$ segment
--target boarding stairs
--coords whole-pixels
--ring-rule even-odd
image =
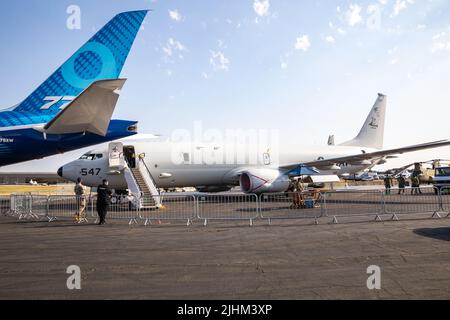
[[[162,206],[160,194],[156,186],[153,178],[150,172],[143,159],[139,158],[134,168],[127,166],[124,168],[125,176],[128,186],[128,188],[133,195],[135,195],[138,200],[138,204],[140,209],[154,209],[161,208]]]

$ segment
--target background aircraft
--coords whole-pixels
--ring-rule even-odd
[[[43,83],[25,99],[14,107],[0,111],[0,166],[36,159],[136,134],[136,121],[110,120],[118,99],[118,92],[126,81],[118,78],[137,34],[148,11],[133,11],[122,13],[116,16],[99,31]]]
[[[202,191],[224,191],[239,185],[244,193],[282,192],[287,190],[290,184],[290,179],[295,176],[317,174],[313,167],[319,169],[322,174],[351,174],[363,171],[383,162],[392,155],[450,145],[450,141],[446,140],[382,151],[387,97],[380,93],[357,138],[337,146],[331,145],[320,147],[311,147],[298,145],[294,142],[281,148],[277,157],[269,151],[270,146],[262,146],[256,163],[248,163],[246,153],[252,145],[226,146],[228,145],[201,144],[147,141],[133,141],[110,143],[109,150],[103,149],[95,150],[84,155],[79,159],[65,165],[58,170],[58,175],[73,181],[79,177],[83,178],[85,184],[94,187],[99,185],[102,179],[108,179],[112,187],[121,190],[129,189],[133,192],[155,193],[156,188],[187,187],[194,187]],[[231,163],[225,160],[226,154],[224,150],[237,150],[233,156],[235,161]]]

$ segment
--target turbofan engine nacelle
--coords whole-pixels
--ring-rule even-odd
[[[265,193],[271,193],[284,192],[289,188],[290,184],[290,180],[288,176],[276,169],[256,169],[243,172],[240,177],[240,184],[241,190],[245,193],[254,193],[258,194]]]

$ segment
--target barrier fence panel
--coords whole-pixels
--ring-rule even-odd
[[[419,189],[413,189],[409,188],[404,190],[404,193],[399,194],[399,189],[392,189],[390,194],[383,194],[384,212],[388,214],[393,214],[393,219],[398,219],[397,215],[402,214],[410,214],[431,213],[434,215],[438,215],[441,210],[441,199],[437,190],[433,187],[422,187]]]
[[[7,215],[12,213],[11,202],[11,196],[0,196],[0,213],[3,215]]]
[[[31,212],[32,216],[39,219],[42,218],[50,219],[48,215],[48,196],[44,195],[36,195],[32,194],[31,197]]]
[[[18,217],[20,219],[38,218],[32,215],[32,199],[31,194],[27,193],[28,194],[15,194],[11,195],[11,209],[12,213]]]
[[[331,217],[334,224],[339,222],[338,217],[375,216],[375,219],[380,219],[380,215],[382,212],[383,193],[379,190],[359,191],[330,191],[323,194],[323,211],[324,215]]]
[[[50,221],[57,219],[71,219],[75,221],[75,216],[79,209],[79,204],[76,196],[64,195],[59,195],[57,196],[49,196],[48,199],[47,213]]]
[[[439,193],[441,201],[441,206],[440,211],[448,215],[446,216],[449,217],[450,217],[450,185],[441,185],[436,187]]]
[[[130,196],[125,195],[123,196],[114,196],[109,206],[107,214],[106,219],[119,220],[128,220],[129,224],[137,224],[139,216],[138,209],[138,201],[135,196],[130,195]],[[98,220],[98,216],[96,215],[97,201],[97,196],[92,198],[92,204],[91,202],[93,212],[96,217],[96,223]]]
[[[190,225],[192,221],[196,218],[196,203],[194,195],[162,195],[158,196],[151,196],[156,200],[162,200],[155,202],[162,203],[162,207],[158,208],[141,208],[139,211],[139,218],[144,221],[145,226],[146,225],[152,224],[152,221],[186,221],[187,225]]]
[[[257,219],[259,215],[258,208],[258,196],[254,194],[223,194],[219,195],[201,195],[197,196],[197,217],[203,221],[206,227],[208,220],[249,220],[251,225],[253,224],[253,220]]]
[[[303,193],[291,192],[282,193],[264,194],[260,195],[259,202],[260,217],[263,219],[268,219],[269,223],[273,219],[314,219],[315,221],[322,216],[322,209],[323,195],[317,191],[312,191]]]

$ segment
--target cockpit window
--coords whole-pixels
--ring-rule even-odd
[[[85,154],[78,159],[83,160],[94,160],[101,159],[103,156],[103,154],[94,154],[88,153],[86,154]]]

